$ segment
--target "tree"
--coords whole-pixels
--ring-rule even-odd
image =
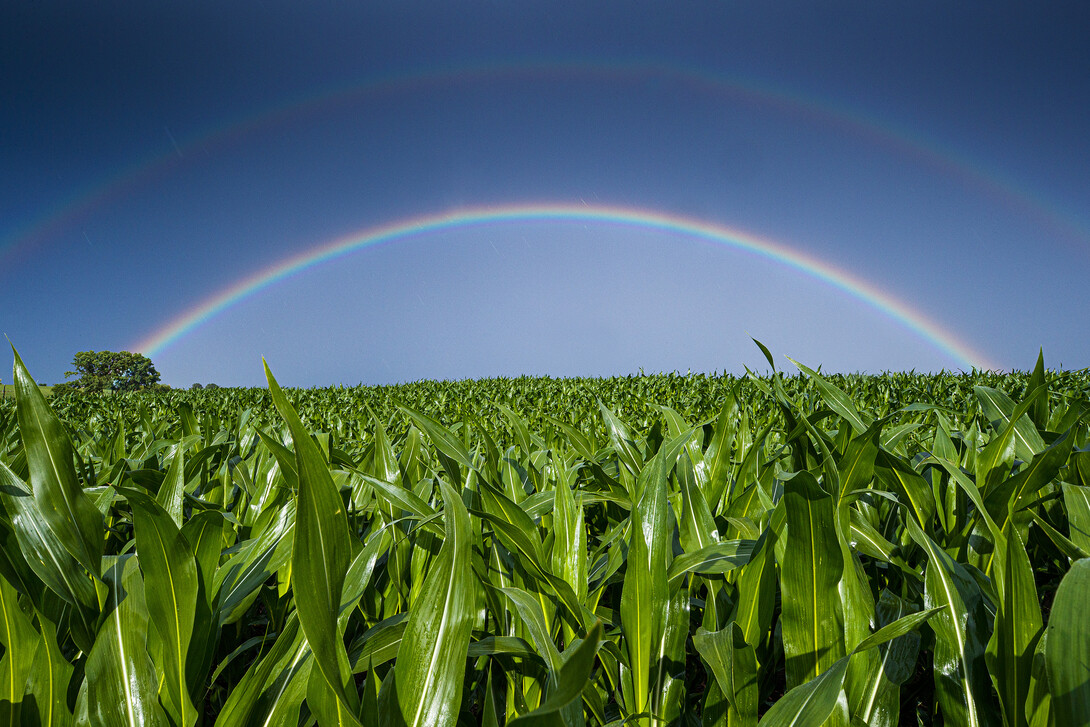
[[[74,371],[66,372],[66,377],[79,376],[78,380],[70,382],[71,386],[90,392],[113,391],[131,391],[151,387],[160,380],[160,375],[149,358],[139,353],[102,351],[84,351],[76,354],[73,360]]]

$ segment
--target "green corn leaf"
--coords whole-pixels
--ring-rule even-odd
[[[358,639],[354,640],[349,650],[349,657],[355,672],[359,671],[368,663],[379,666],[395,659],[402,642],[406,625],[407,613],[399,613],[380,622],[366,631]]]
[[[940,608],[940,613],[931,623],[935,634],[934,665],[936,692],[945,723],[953,727],[987,725],[993,724],[990,690],[984,660],[985,645],[990,635],[987,621],[983,613],[982,596],[978,585],[964,568],[936,545],[910,518],[907,522],[909,534],[929,557],[925,573],[924,603],[927,608]]]
[[[720,539],[711,511],[697,482],[692,463],[686,453],[679,457],[677,472],[681,488],[682,503],[679,526],[679,535],[682,548],[687,552],[693,552],[712,545]]]
[[[843,687],[850,659],[856,654],[875,648],[911,632],[938,613],[941,609],[932,609],[904,617],[880,629],[862,642],[848,655],[839,659],[829,668],[813,679],[790,690],[769,709],[758,723],[758,727],[819,727],[826,725],[831,716],[837,721],[847,723],[848,709]]]
[[[1040,431],[1047,429],[1050,416],[1047,388],[1048,380],[1044,364],[1042,347],[1039,351],[1039,355],[1027,385],[1027,391],[1034,392],[1038,387],[1045,386],[1045,394],[1035,400],[1034,406],[1030,409],[1029,413],[1036,428]]]
[[[188,689],[186,677],[186,660],[194,625],[198,595],[197,565],[191,546],[162,505],[144,493],[127,488],[117,488],[132,506],[135,524],[135,537],[141,568],[144,574],[144,592],[152,633],[158,635],[161,646],[163,683],[166,697],[164,704],[172,720],[183,727],[197,723],[197,712]]]
[[[291,557],[295,599],[301,627],[313,651],[316,664],[338,700],[338,714],[342,724],[354,724],[359,704],[346,651],[337,629],[344,578],[352,555],[347,517],[343,502],[330,474],[326,460],[265,364],[265,372],[273,402],[292,432],[299,478],[293,552]]]
[[[491,669],[491,664],[485,678],[486,684],[481,721],[481,727],[500,727],[495,695],[493,689],[493,683]]]
[[[1090,559],[1082,559],[1075,562],[1061,581],[1056,593],[1048,623],[1045,650],[1045,658],[1052,709],[1056,725],[1090,726],[1090,611],[1087,607],[1087,595],[1090,591]]]
[[[549,628],[546,624],[541,602],[532,595],[524,590],[512,587],[499,589],[510,600],[532,640],[539,654],[544,658],[549,668],[551,676],[555,679],[559,673],[562,661],[560,653],[551,637]]]
[[[259,700],[251,724],[262,727],[275,727],[279,725],[298,725],[300,710],[305,697],[311,674],[315,671],[312,655],[304,640],[298,648],[273,667],[274,676]]]
[[[40,641],[26,683],[26,693],[34,698],[37,723],[29,721],[39,727],[68,727],[74,723],[74,716],[67,703],[67,692],[73,673],[73,666],[65,659],[58,646],[56,626],[50,621],[39,613],[38,622],[41,630]]]
[[[715,422],[713,431],[704,454],[704,462],[707,468],[708,479],[705,499],[710,509],[716,510],[724,496],[728,495],[732,466],[731,458],[738,427],[739,406],[738,401],[738,385],[736,385],[726,399]]]
[[[1037,647],[1033,656],[1028,697],[1024,710],[1029,727],[1049,727],[1053,724],[1051,710],[1051,697],[1048,686],[1047,669],[1045,657],[1045,648],[1047,640],[1047,630],[1038,642]]]
[[[54,593],[75,607],[71,616],[72,637],[81,650],[90,651],[95,640],[98,618],[98,591],[91,577],[52,531],[46,527],[36,500],[21,481],[7,466],[0,462],[0,499],[11,518],[11,525],[19,547],[30,569]]]
[[[215,723],[216,727],[245,727],[256,722],[251,716],[255,713],[258,703],[273,677],[275,667],[291,655],[300,655],[305,647],[305,642],[295,613],[287,621],[283,630],[278,636],[270,651],[249,667],[241,679],[231,692]]]
[[[584,639],[568,650],[553,687],[546,698],[538,708],[509,722],[507,727],[549,727],[565,724],[559,717],[562,710],[579,698],[587,686],[602,639],[603,628],[600,622],[596,622]]]
[[[599,409],[614,448],[621,461],[634,476],[639,474],[643,460],[643,456],[636,447],[626,424],[615,414],[599,401]]]
[[[1063,484],[1064,501],[1068,518],[1070,541],[1085,552],[1090,553],[1090,487],[1077,485]]]
[[[106,618],[87,658],[85,683],[88,721],[79,724],[130,727],[165,726],[171,723],[157,700],[158,678],[146,646],[148,638],[148,614],[144,594],[144,588],[136,557],[122,556],[114,560],[103,575],[110,586]]]
[[[73,448],[68,433],[50,407],[16,351],[13,378],[15,384],[19,429],[26,452],[32,493],[45,526],[86,570],[97,576],[105,546],[103,516],[84,493],[75,469]]]
[[[853,717],[871,727],[895,727],[899,724],[900,712],[900,686],[910,678],[915,667],[921,638],[917,632],[911,632],[895,639],[883,648],[878,658],[874,660],[858,698],[851,705]],[[915,611],[917,607],[900,598],[887,589],[882,589],[876,609],[876,620],[883,627]]]
[[[759,727],[818,727],[825,724],[839,707],[838,722],[847,723],[847,706],[846,699],[843,695],[843,684],[849,661],[846,656],[837,661],[815,678],[788,691],[785,695],[775,702],[759,721]]]
[[[1013,418],[1012,436],[1017,457],[1025,461],[1031,460],[1033,456],[1045,448],[1045,444],[1029,416],[1025,412],[1031,408],[1037,397],[1047,395],[1047,392],[1035,391],[1025,400],[1031,404],[1021,409],[1020,417]],[[1003,391],[980,385],[972,387],[985,415],[997,430],[1001,432],[1012,422],[1012,416],[1019,407]]]
[[[578,601],[585,602],[588,590],[587,569],[587,539],[582,501],[575,498],[570,487],[562,482],[558,482],[555,490],[553,516],[555,536],[552,554],[552,570],[557,576],[570,584]]]
[[[473,533],[469,516],[458,493],[445,483],[440,483],[444,503],[445,539],[411,611],[399,649],[394,670],[384,683],[379,702],[380,716],[384,723],[401,727],[449,727],[457,723],[468,647],[475,607],[474,578],[470,561]]]
[[[756,541],[750,540],[732,540],[719,542],[697,551],[682,553],[673,559],[667,571],[667,576],[671,591],[677,588],[686,573],[718,574],[725,573],[748,564],[752,558],[755,551]]]
[[[156,496],[156,500],[170,516],[178,528],[182,527],[185,478],[185,463],[184,448],[179,445],[176,450],[165,478]]]
[[[19,607],[17,591],[4,578],[0,578],[0,642],[4,647],[4,653],[0,661],[0,724],[17,725],[22,711],[24,692],[40,641],[30,621]]]
[[[1072,430],[1068,430],[1049,445],[1045,450],[1034,456],[1031,462],[1022,466],[1018,473],[996,487],[983,502],[1002,528],[1009,515],[1023,509],[1030,504],[1039,491],[1054,481],[1061,469],[1067,464],[1072,448],[1074,437]]]
[[[770,629],[777,595],[777,580],[775,554],[776,531],[771,528],[765,530],[754,544],[750,562],[742,568],[738,583],[739,594],[736,621],[742,630],[746,642],[755,648],[761,645]]]
[[[378,707],[378,698],[380,686],[378,674],[374,670],[373,664],[368,662],[367,677],[362,694],[360,719],[362,727],[380,727]],[[490,706],[494,713],[494,703],[488,703],[492,699],[490,683],[486,693],[485,721],[487,721],[487,711]]]
[[[936,503],[929,484],[906,462],[887,452],[880,450],[877,455],[875,473],[886,489],[902,495],[917,523],[924,527],[928,527],[931,519],[936,513]]]
[[[362,479],[373,487],[376,494],[388,507],[396,508],[399,512],[403,510],[408,512],[424,521],[422,525],[438,535],[442,535],[442,526],[432,520],[437,512],[431,506],[411,490],[359,472]]]
[[[428,437],[440,454],[448,458],[453,463],[469,470],[474,468],[474,463],[468,451],[460,440],[438,422],[430,417],[416,411],[403,407],[399,407]],[[456,482],[461,482],[462,476],[456,465],[451,472],[451,467],[447,467],[450,477]]]
[[[816,372],[788,357],[791,362],[808,376],[813,382],[830,408],[846,420],[852,427],[857,435],[861,435],[868,430],[869,425],[860,414],[849,396],[842,390],[826,380]]]
[[[1025,545],[1012,521],[1008,521],[995,551],[996,561],[993,571],[999,598],[993,633],[987,648],[986,657],[990,676],[999,698],[1005,724],[1011,727],[1026,727],[1025,706],[1029,698],[1030,679],[1035,649],[1043,631],[1043,621],[1031,564]]]
[[[691,430],[663,444],[660,450],[639,472],[635,493],[637,500],[630,523],[630,542],[626,572],[622,588],[620,612],[633,688],[631,703],[627,705],[628,711],[635,714],[648,712],[653,687],[651,680],[653,650],[660,642],[665,611],[669,598],[667,574],[669,551],[669,505],[666,497],[667,481],[682,448],[692,434]]]
[[[281,473],[289,489],[294,492],[298,490],[298,472],[295,458],[291,451],[279,441],[260,428],[256,428],[256,432],[262,442],[271,452],[279,465]]]
[[[717,683],[729,706],[726,720],[729,727],[756,727],[758,718],[758,699],[757,664],[754,648],[746,643],[742,629],[733,621],[725,628],[714,632],[699,628],[693,637],[693,643],[702,658],[711,669]]]
[[[680,718],[682,705],[685,701],[686,644],[690,623],[690,591],[688,583],[683,583],[680,587],[673,589],[665,610],[662,632],[656,652],[656,663],[654,667],[654,690],[652,694],[652,711],[656,717],[668,723],[675,723]]]
[[[31,568],[20,546],[15,531],[12,529],[10,515],[4,506],[6,500],[2,493],[6,483],[15,477],[8,471],[0,470],[0,576],[8,580],[16,590],[27,596],[36,607],[42,602],[44,584]],[[8,496],[19,490],[29,496],[29,492],[20,484],[18,490],[9,488]]]
[[[214,583],[218,571],[223,542],[225,521],[221,513],[212,511],[196,513],[180,528],[194,554],[198,567],[198,574],[207,589]]]
[[[787,521],[786,557],[780,562],[781,572],[783,648],[786,659],[788,688],[807,682],[832,666],[845,653],[842,609],[837,589],[844,569],[843,558],[834,524],[833,499],[808,472],[801,472],[786,481],[784,499]]]
[[[306,681],[306,705],[317,720],[320,725],[350,725],[362,727],[360,720],[356,714],[345,714],[343,702],[332,689],[328,681],[323,675],[320,670],[312,668]]]

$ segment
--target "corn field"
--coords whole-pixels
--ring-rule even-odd
[[[44,398],[16,354],[15,396],[0,405],[0,725],[332,726],[588,725],[1073,727],[1090,723],[1090,372],[1048,371],[1040,358],[1033,372],[827,376],[800,364],[791,376],[645,376],[610,379],[501,379],[338,389],[281,390],[267,366],[268,389]]]

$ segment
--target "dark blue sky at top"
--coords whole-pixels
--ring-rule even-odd
[[[1090,366],[1085,319],[1090,285],[1090,10],[1082,3],[663,2],[91,3],[14,1],[0,8],[0,326],[41,381],[58,382],[76,350],[129,348],[202,300],[267,266],[359,229],[478,204],[588,203],[654,210],[736,228],[783,243],[867,281],[943,327],[1005,369],[1030,367],[1041,345],[1049,365]],[[836,371],[957,368],[960,363],[896,321],[802,273],[679,235],[600,224],[537,221],[451,230],[359,252],[268,288],[215,318],[154,356],[166,383],[259,384],[263,354],[285,384],[310,385],[522,374],[603,375],[650,371],[738,371],[764,363],[748,333],[783,355]]]

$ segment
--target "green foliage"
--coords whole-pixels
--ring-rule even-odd
[[[84,351],[76,354],[73,360],[74,371],[66,372],[66,377],[78,376],[78,380],[67,383],[67,387],[75,387],[85,392],[122,391],[133,391],[155,386],[160,379],[160,375],[149,358],[139,353],[102,351]]]
[[[1048,372],[1041,361],[1032,373],[827,375],[800,365],[801,375],[744,378],[675,375],[582,380],[502,379],[317,390],[281,390],[268,372],[269,389],[83,393],[46,400],[17,358],[14,400],[0,401],[0,719],[4,724],[97,725],[566,725],[983,725],[1065,727],[1090,721],[1090,627],[1084,602],[1090,578],[1090,372]]]

